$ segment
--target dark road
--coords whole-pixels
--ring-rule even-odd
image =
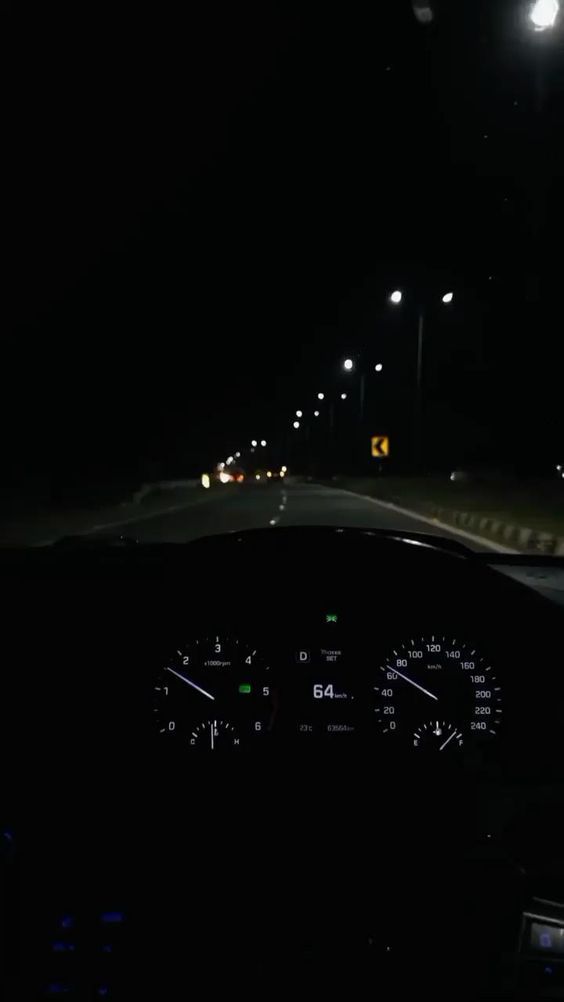
[[[138,519],[98,526],[88,534],[99,536],[119,532],[145,543],[172,542],[181,543],[208,535],[270,526],[315,525],[386,529],[413,532],[433,533],[455,539],[475,549],[493,549],[493,545],[461,532],[451,532],[439,525],[401,512],[374,500],[339,489],[315,484],[294,484],[289,482],[262,486],[253,484],[236,487],[230,485],[207,492],[198,492],[186,502],[170,506],[168,511],[145,514]]]

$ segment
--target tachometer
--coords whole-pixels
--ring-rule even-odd
[[[373,687],[375,715],[381,732],[386,735],[401,737],[416,748],[434,748],[440,752],[452,752],[469,741],[491,739],[497,735],[502,715],[502,691],[496,672],[485,656],[471,645],[454,638],[433,635],[413,638],[392,650],[389,657],[379,665]]]
[[[237,747],[268,732],[273,724],[274,704],[269,663],[253,645],[219,635],[211,635],[178,647],[171,657],[164,662],[153,684],[154,697],[153,712],[157,734],[163,738],[183,742],[188,746],[213,750],[217,747]]]

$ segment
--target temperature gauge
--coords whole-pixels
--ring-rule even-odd
[[[240,747],[240,741],[234,727],[228,722],[224,720],[208,719],[195,727],[190,736],[189,745],[213,752],[234,749]]]

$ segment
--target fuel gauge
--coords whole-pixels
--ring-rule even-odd
[[[455,750],[463,745],[463,734],[453,723],[437,720],[427,722],[415,731],[413,737],[413,747],[421,748],[435,752],[446,752]]]

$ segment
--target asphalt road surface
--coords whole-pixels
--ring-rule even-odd
[[[193,491],[189,500],[167,506],[172,510],[156,513],[144,513],[140,518],[117,525],[99,526],[93,536],[122,534],[133,537],[142,542],[185,542],[208,535],[256,528],[298,525],[318,525],[382,529],[430,533],[447,536],[475,549],[492,549],[490,545],[432,525],[418,518],[399,513],[373,500],[338,489],[314,484],[278,482],[263,486],[258,484],[228,485],[207,491]]]

